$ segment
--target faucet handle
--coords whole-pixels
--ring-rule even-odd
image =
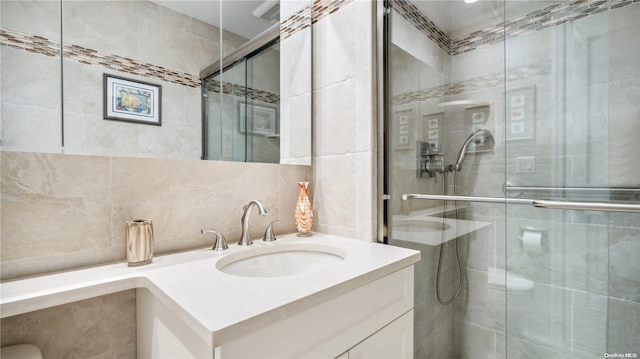
[[[282,220],[278,219],[269,224],[266,229],[264,234],[263,241],[270,242],[274,241],[277,239],[273,231],[273,225],[277,224],[284,223]]]
[[[214,233],[216,236],[216,240],[213,247],[212,246],[212,250],[217,251],[221,251],[229,249],[225,239],[225,238],[221,232],[213,229],[201,229],[201,233],[203,234],[208,233]]]

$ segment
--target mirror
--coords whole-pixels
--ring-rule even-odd
[[[261,107],[275,108],[278,118],[274,118],[274,132],[268,135],[255,131],[255,123],[240,122],[242,107],[227,98],[234,95],[225,89],[238,87],[238,75],[223,72],[219,80],[224,91],[213,91],[223,105],[219,112],[232,131],[227,138],[221,130],[214,137],[211,132],[203,133],[203,111],[205,106],[200,71],[229,55],[277,21],[267,20],[275,14],[287,12],[288,19],[311,7],[310,1],[262,1],[161,1],[2,1],[2,63],[2,145],[4,150],[15,151],[189,159],[208,158],[203,153],[204,141],[221,148],[236,138],[243,139],[234,147],[245,152],[212,159],[290,163],[310,165],[311,75],[310,26],[303,27],[265,54],[246,63],[245,67],[253,70],[241,78],[246,94],[253,94],[265,83],[259,76],[268,73],[271,82],[279,83],[280,91],[268,89],[277,104],[246,101],[245,114],[251,114]],[[299,141],[309,146],[308,155],[291,150]],[[302,107],[301,92],[308,96],[307,107]],[[64,39],[64,56],[60,56],[60,38]],[[276,68],[260,71],[267,61]],[[295,63],[278,61],[283,57],[297,59]],[[296,41],[304,32],[309,41]],[[261,141],[270,144],[272,148],[262,149]],[[309,68],[304,69],[284,66],[304,66]]]

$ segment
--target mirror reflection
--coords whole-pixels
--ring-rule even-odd
[[[279,36],[259,53],[252,53],[228,65],[229,69],[210,78],[218,84],[208,88],[200,72],[231,54],[271,26],[279,29],[280,5],[278,1],[140,1],[2,1],[2,105],[2,145],[4,150],[36,152],[191,159],[205,158],[224,160],[292,163],[281,159],[281,148],[290,148],[290,144],[280,144],[294,135],[310,145],[310,132],[281,135],[282,129],[290,128],[289,121],[310,120],[311,107],[297,107],[298,113],[282,112],[281,75]],[[301,63],[308,63],[307,76],[294,76],[293,81],[307,84],[310,99],[310,63],[311,50],[309,41],[306,48],[287,48]],[[294,1],[285,7],[297,7],[299,12],[309,5],[309,1]],[[105,73],[120,80],[107,84]],[[213,108],[218,118],[206,121]],[[209,103],[217,98],[217,106]]]

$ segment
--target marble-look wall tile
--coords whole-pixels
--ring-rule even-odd
[[[638,253],[640,253],[640,230],[637,226],[629,227],[610,226],[608,234],[609,239],[608,254],[608,295],[614,298],[623,299],[635,302],[640,303],[640,270],[640,263],[636,258]],[[615,215],[611,220],[616,221],[619,216]]]
[[[14,29],[29,34],[37,34],[50,39],[59,40],[61,35],[60,32],[60,4],[56,1],[32,1],[10,0],[5,0],[0,3],[0,22],[3,27]],[[3,48],[2,53],[6,50]]]
[[[518,337],[507,336],[506,343],[506,358],[511,359],[537,359],[541,358],[554,359],[560,359],[567,358],[570,354],[556,351],[547,346],[525,340]]]
[[[122,219],[143,218],[150,218],[154,220],[154,231],[159,248],[165,240],[180,240],[191,238],[195,241],[202,237],[198,230],[202,228],[215,228],[221,230],[231,243],[240,235],[239,219],[242,214],[242,206],[252,199],[259,199],[263,201],[268,210],[273,209],[267,216],[261,217],[253,214],[252,228],[259,232],[271,221],[277,219],[279,166],[271,164],[256,164],[248,166],[242,163],[165,160],[152,161],[132,158],[124,159],[113,159],[113,181],[119,185],[113,189],[113,204],[117,207],[115,216]],[[124,239],[124,220],[121,227],[115,226],[114,240]]]
[[[2,263],[24,259],[101,248],[110,247],[111,211],[109,199],[111,193],[110,168],[109,158],[73,157],[64,155],[4,152],[2,158]]]
[[[314,178],[314,183],[311,184],[314,201],[314,222],[318,231],[323,232],[337,233],[352,238],[356,238],[356,211],[358,200],[355,190],[357,186],[354,170],[356,166],[356,155],[343,155],[341,156],[330,156],[316,157],[313,162]]]
[[[567,355],[571,354],[571,338],[572,292],[563,288],[536,283],[532,290],[523,292],[510,292],[507,296],[506,314],[507,322],[507,351],[508,357],[519,358],[513,353],[519,353],[518,349],[512,352],[511,340],[527,346],[531,345],[533,353],[537,352],[533,348],[544,348]]]
[[[262,199],[270,213],[264,217],[253,214],[251,233],[254,238],[260,238],[267,224],[281,217],[286,223],[275,227],[276,233],[290,233],[296,231],[291,215],[297,196],[296,182],[309,180],[311,172],[309,167],[267,164],[67,155],[2,152],[2,274],[4,279],[125,259],[125,221],[137,218],[153,219],[156,254],[211,245],[212,239],[199,234],[200,228],[215,228],[222,231],[231,244],[239,238],[241,230],[239,222],[242,212],[242,206],[252,199]]]
[[[214,36],[219,30],[193,19],[152,2],[144,1],[118,2],[100,1],[65,3],[63,7],[63,18],[65,42],[104,52],[122,56],[180,71],[196,74],[219,56],[219,38]],[[121,30],[115,32],[106,30],[114,27]],[[125,41],[125,39],[134,39],[134,41]]]
[[[356,84],[356,79],[350,79],[315,91],[313,104],[314,108],[314,152],[316,156],[326,156],[347,155],[355,152],[356,142],[356,120],[356,109],[353,102],[355,98]]]
[[[608,132],[610,141],[604,144],[608,146],[608,180],[611,186],[630,187],[636,187],[640,185],[640,157],[636,155],[640,150],[640,143],[633,140],[640,136],[640,74],[638,77],[610,84],[608,90],[609,105],[608,110]],[[640,4],[636,7],[640,8]]]
[[[34,344],[40,348],[44,357],[48,359],[77,358],[136,358],[136,298],[135,289],[104,296],[9,317],[1,319],[1,346],[20,344]]]
[[[608,307],[608,313],[607,324],[608,328],[607,335],[607,353],[637,353],[640,347],[640,336],[636,334],[640,332],[640,303],[612,298],[609,298]]]
[[[2,126],[2,132],[0,142],[4,150],[47,152],[55,153],[61,151],[62,140],[61,129],[61,107],[60,94],[61,76],[55,76],[59,74],[60,64],[60,59],[10,48],[3,46],[0,52],[0,70],[2,77],[0,93]]]
[[[591,294],[587,292],[573,291],[572,305],[572,355],[575,357],[597,357],[607,352],[607,336],[602,333],[607,333],[608,311],[608,298],[604,296]]]
[[[454,302],[455,309],[454,314],[454,318],[479,325],[489,330],[504,332],[505,328],[506,315],[505,290],[498,288],[494,288],[488,285],[487,272],[467,269],[465,280],[466,288]]]
[[[609,48],[614,50],[609,52],[609,81],[623,81],[629,79],[636,79],[640,77],[640,66],[631,59],[637,59],[640,55],[640,47],[636,46],[629,46],[629,44],[634,44],[638,42],[634,36],[639,30],[640,26],[637,20],[638,13],[640,13],[640,4],[634,3],[633,5],[613,11],[608,23],[612,24],[613,30],[608,38]],[[620,20],[619,24],[615,23]]]
[[[312,141],[308,141],[312,134],[312,90],[311,86],[312,74],[312,29],[308,27],[300,31],[297,31],[280,43],[280,53],[288,55],[280,57],[280,114],[282,119],[290,119],[286,121],[281,121],[280,126],[281,139],[280,144],[280,163],[294,164],[311,162]],[[309,1],[287,1],[281,3],[281,16],[283,16],[282,11],[289,12],[308,2]],[[311,19],[307,19],[310,26]]]
[[[454,336],[455,340],[454,351],[454,356],[459,359],[476,358],[496,359],[496,332],[471,323],[466,321],[458,320],[454,320]]]
[[[375,175],[374,136],[376,125],[373,102],[374,23],[374,2],[354,1],[328,16],[323,17],[314,24],[313,35],[313,51],[314,67],[313,72],[314,132],[313,159],[314,174],[311,186],[314,199],[315,230],[370,241],[374,241],[375,225],[374,216],[375,212],[374,193],[376,189],[374,182]]]

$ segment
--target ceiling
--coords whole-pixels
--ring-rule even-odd
[[[251,39],[271,26],[274,23],[252,15],[254,9],[261,5],[264,1],[248,0],[150,0],[153,2],[175,11],[197,19],[217,27],[234,33],[246,38]],[[222,23],[220,27],[220,9],[221,5],[223,14]]]

